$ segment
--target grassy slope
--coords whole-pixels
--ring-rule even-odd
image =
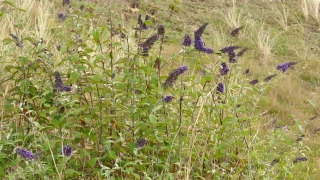
[[[192,34],[194,30],[205,22],[209,22],[204,38],[207,45],[217,51],[227,45],[236,45],[249,47],[249,51],[245,54],[240,63],[244,70],[249,67],[252,75],[248,80],[257,78],[261,79],[276,72],[276,64],[291,61],[299,62],[296,66],[276,83],[272,83],[271,87],[267,94],[268,100],[261,102],[261,120],[256,128],[262,128],[264,133],[269,133],[271,121],[276,118],[280,124],[288,125],[292,132],[291,136],[295,138],[300,134],[298,129],[292,126],[296,123],[290,114],[294,114],[296,119],[300,120],[305,128],[307,137],[305,142],[314,150],[314,158],[310,162],[316,162],[320,157],[316,151],[318,136],[310,132],[319,127],[318,119],[311,121],[307,119],[319,113],[320,76],[319,47],[320,47],[319,24],[310,11],[307,20],[301,9],[297,8],[302,6],[299,0],[282,3],[278,1],[236,1],[221,0],[217,1],[207,0],[195,2],[189,1],[182,1],[175,3],[171,0],[165,1],[148,1],[141,1],[139,8],[149,14],[153,14],[154,25],[162,23],[166,26],[168,34],[168,40],[164,55],[166,59],[170,59],[172,54],[176,54],[180,48],[180,43],[185,33]],[[67,12],[67,9],[61,7],[60,1],[51,2],[47,1],[29,1],[17,1],[18,6],[27,10],[25,15],[16,10],[13,21],[7,18],[1,18],[0,39],[6,38],[10,32],[15,32],[13,22],[25,21],[24,32],[36,38],[44,38],[48,46],[53,50],[58,41],[54,38],[57,34],[53,34],[49,31],[62,25],[57,22],[57,12]],[[115,1],[116,6],[121,11],[113,10],[120,18],[119,23],[123,26],[133,26],[138,13],[137,9],[131,7],[124,1]],[[231,38],[229,34],[235,27],[245,26],[238,38]],[[217,56],[208,56],[203,62],[209,64],[218,60]],[[102,6],[108,4],[102,0],[91,1]],[[5,59],[5,54],[0,54],[3,60],[10,62],[10,59]],[[3,84],[2,90],[6,89],[7,84]],[[315,167],[319,168],[319,164],[315,163]],[[310,102],[316,105],[314,109]],[[5,47],[1,44],[1,48]]]

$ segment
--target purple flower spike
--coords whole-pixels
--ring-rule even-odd
[[[220,71],[220,75],[224,75],[228,74],[229,70],[229,68],[225,62],[222,62],[221,65]]]
[[[190,46],[192,44],[192,40],[190,36],[189,35],[185,35],[184,40],[182,44],[182,45],[186,46]]]
[[[271,80],[276,76],[278,75],[276,74],[272,75],[271,75],[265,78],[264,80],[265,82],[269,82]]]
[[[164,88],[171,87],[176,80],[177,80],[178,76],[182,74],[189,69],[188,68],[187,66],[182,66],[178,68],[170,73],[164,84],[163,83]]]
[[[206,23],[202,25],[198,30],[194,32],[196,38],[197,37],[201,37],[205,29],[208,24],[209,23]]]
[[[239,34],[239,31],[244,27],[241,27],[234,29],[231,33],[232,36],[235,36]]]
[[[237,56],[240,57],[249,49],[247,48],[245,48],[243,49],[237,53]]]
[[[172,102],[172,100],[175,98],[173,96],[169,95],[167,97],[166,95],[163,99],[163,101],[167,103]]]
[[[238,57],[234,51],[228,51],[229,62],[232,63],[236,63],[238,61]]]
[[[60,153],[62,155],[64,155],[70,157],[72,154],[73,150],[71,146],[69,145],[65,145],[62,149]]]
[[[66,92],[70,92],[71,91],[71,87],[69,86],[64,86],[62,89],[62,91]]]
[[[139,29],[140,27],[140,30],[147,30],[148,28],[146,24],[142,21],[141,14],[139,14],[138,19],[139,28],[136,29]],[[147,16],[146,14],[145,20],[148,20],[149,18],[148,14]]]
[[[144,146],[147,142],[146,138],[142,138],[138,139],[138,141],[136,142],[136,146],[140,148],[144,147]]]
[[[219,93],[224,93],[224,85],[221,83],[219,83],[216,88],[218,94]]]
[[[284,63],[277,66],[277,70],[279,70],[283,72],[287,71],[289,68],[298,63],[294,62],[286,62],[288,63]]]
[[[59,21],[65,21],[67,19],[67,15],[66,15],[62,13],[58,13],[58,17]]]
[[[211,48],[207,48],[206,49],[205,44],[200,36],[199,37],[195,37],[195,39],[194,43],[195,49],[196,49],[201,52],[207,53],[208,54],[212,54],[214,52]]]
[[[254,85],[258,83],[260,81],[256,79],[249,82],[251,85]]]
[[[165,30],[163,25],[159,25],[158,28],[158,35],[162,35],[162,37],[165,33]]]
[[[37,159],[37,155],[32,153],[32,152],[22,148],[17,148],[16,150],[17,154],[18,154],[22,157],[26,159],[33,160],[33,159]]]
[[[233,51],[241,47],[239,46],[228,46],[220,50],[222,53],[227,53],[231,51]]]

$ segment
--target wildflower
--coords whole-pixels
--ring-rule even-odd
[[[163,101],[167,103],[172,102],[172,100],[175,98],[173,96],[169,95],[168,95],[164,97],[163,100]]]
[[[70,145],[67,145],[63,146],[63,147],[60,153],[62,155],[68,156],[68,157],[72,155],[73,150],[71,146]]]
[[[233,51],[228,51],[229,62],[232,63],[236,63],[238,60],[238,58],[235,52]]]
[[[63,87],[63,83],[59,72],[57,70],[55,73],[55,79],[56,87],[60,89],[64,88]]]
[[[274,78],[277,74],[273,74],[275,75],[271,75],[265,78],[264,81],[267,82],[268,82]]]
[[[254,85],[258,83],[260,81],[256,79],[249,82],[251,85]]]
[[[233,51],[241,47],[239,46],[228,46],[220,50],[222,53],[228,53],[229,51]]]
[[[140,30],[147,30],[148,29],[147,25],[143,22],[141,18],[141,14],[139,14],[138,18],[138,22]],[[149,18],[148,14],[147,16],[146,14],[145,20],[148,20]]]
[[[71,87],[69,86],[65,86],[64,87],[63,82],[62,80],[59,72],[57,70],[55,73],[55,86],[58,90],[66,92],[70,92],[71,91]]]
[[[248,49],[249,48],[245,48],[243,49],[237,53],[237,57],[241,57]]]
[[[164,88],[166,88],[172,86],[175,81],[177,80],[178,76],[182,74],[189,69],[188,68],[187,66],[182,66],[178,68],[170,73],[164,84],[163,83]]]
[[[158,28],[158,35],[162,35],[162,37],[165,33],[165,30],[163,25],[159,25]]]
[[[211,48],[207,48],[206,49],[205,44],[200,36],[199,37],[195,37],[195,39],[194,43],[195,49],[196,49],[201,52],[207,53],[208,54],[212,54],[214,52]]]
[[[247,75],[248,75],[250,71],[249,68],[243,73]]]
[[[16,150],[17,154],[18,154],[22,157],[26,159],[32,160],[33,159],[37,159],[37,155],[32,153],[32,152],[22,148],[17,148]]]
[[[159,36],[157,33],[156,35],[154,35],[150,37],[144,42],[140,44],[141,47],[151,49],[151,48],[157,40],[158,40]]]
[[[142,138],[138,139],[138,141],[136,142],[136,146],[140,148],[144,147],[144,146],[146,143],[147,142],[146,138]]]
[[[222,62],[221,65],[220,71],[220,75],[224,75],[228,74],[229,70],[229,68],[225,62]]]
[[[182,44],[182,45],[189,46],[191,45],[192,41],[191,37],[189,35],[185,35],[184,40]]]
[[[195,39],[194,43],[195,49],[196,49],[201,52],[207,53],[208,54],[212,54],[214,52],[213,49],[205,47],[205,43],[203,41],[201,37],[204,31],[204,30],[208,24],[209,23],[205,23],[205,24],[201,26],[198,30],[194,32]]]
[[[142,94],[142,91],[138,89],[135,89],[134,92],[136,94]]]
[[[298,63],[294,62],[286,62],[288,63],[284,63],[277,66],[277,70],[279,70],[283,72],[287,71],[289,68]]]
[[[232,36],[235,36],[239,34],[239,31],[244,27],[241,27],[234,29],[231,33]]]
[[[148,52],[149,50],[149,48],[147,47],[143,47],[142,50],[142,55],[145,56],[149,56]]]
[[[20,48],[24,47],[23,46],[23,44],[21,40],[16,36],[12,34],[9,35],[13,38],[11,39],[14,39],[16,43],[16,47],[17,46]]]
[[[205,29],[208,24],[209,23],[206,23],[202,25],[198,30],[194,32],[196,38],[197,37],[201,37]]]
[[[223,83],[219,83],[216,88],[218,94],[219,93],[224,93],[224,87]]]
[[[68,16],[62,13],[58,13],[58,19],[61,21],[65,21],[67,17]]]
[[[70,0],[63,0],[63,6],[68,5],[70,5]]]
[[[294,161],[293,163],[295,163],[303,161],[307,161],[307,158],[305,157],[297,157]]]

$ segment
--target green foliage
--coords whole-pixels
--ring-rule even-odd
[[[158,33],[153,30],[133,30],[133,27],[117,27],[118,16],[114,15],[110,8],[102,11],[93,8],[82,11],[75,11],[55,30],[52,42],[48,47],[41,43],[31,44],[35,39],[22,31],[23,25],[16,26],[16,30],[21,35],[22,49],[16,46],[18,42],[9,38],[3,40],[7,47],[6,54],[13,60],[4,67],[2,82],[11,84],[4,99],[4,111],[0,121],[8,123],[1,132],[0,155],[0,176],[7,179],[78,179],[90,177],[97,179],[198,179],[259,179],[264,176],[278,178],[293,178],[291,159],[296,155],[309,153],[307,147],[300,145],[293,150],[283,147],[289,145],[284,133],[275,131],[274,135],[261,138],[258,129],[255,125],[260,119],[258,112],[258,105],[270,83],[260,83],[254,86],[249,85],[247,76],[243,74],[237,63],[229,64],[231,69],[228,75],[220,76],[218,64],[228,61],[228,56],[224,55],[216,62],[204,65],[202,59],[209,59],[217,54],[210,55],[195,53],[192,47],[181,47],[180,52],[172,56],[176,62],[167,61],[163,56],[163,47],[167,46],[165,38],[161,35],[146,57],[142,52],[141,44],[152,34]],[[172,87],[163,88],[163,83],[173,70],[188,64],[189,70],[180,76]],[[35,161],[22,158],[14,151],[18,147],[26,148],[39,156]],[[57,85],[58,80],[55,76],[56,71],[60,72],[64,87],[70,86],[72,91],[65,91]],[[74,151],[70,157],[61,154],[62,147],[67,144],[71,145]],[[225,93],[217,93],[216,89],[219,82],[225,84]],[[278,167],[269,166],[274,157],[281,159]],[[162,100],[165,95],[172,95],[175,100],[167,103]],[[141,147],[135,142],[144,137],[148,142]],[[168,6],[173,12],[178,10],[176,2]],[[298,128],[304,133],[301,121],[295,119]],[[145,26],[156,24],[150,20],[145,20]],[[13,1],[6,0],[5,3],[14,7]],[[278,173],[270,172],[272,168],[276,168]],[[102,24],[97,23],[95,19],[101,19]],[[166,33],[170,33],[170,29],[166,29]],[[279,155],[277,148],[282,150]],[[55,46],[60,46],[56,51]]]

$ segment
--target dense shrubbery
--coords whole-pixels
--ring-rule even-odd
[[[282,131],[276,131],[272,136],[259,137],[259,127],[255,125],[259,118],[258,103],[271,83],[275,82],[276,74],[268,76],[263,80],[251,79],[249,69],[245,71],[238,65],[248,48],[236,46],[228,46],[220,50],[213,50],[205,45],[202,35],[208,23],[201,26],[194,33],[194,37],[181,33],[181,50],[168,61],[161,55],[166,48],[167,32],[170,32],[170,24],[159,24],[149,17],[140,15],[134,27],[118,27],[116,17],[110,7],[103,12],[98,12],[92,7],[82,7],[76,10],[69,14],[58,14],[59,26],[51,30],[56,43],[46,47],[42,39],[38,42],[30,33],[25,33],[17,26],[16,33],[4,39],[6,55],[12,59],[11,64],[6,64],[1,83],[6,83],[10,85],[3,94],[5,101],[5,108],[0,121],[7,122],[7,127],[2,127],[1,142],[0,175],[9,179],[47,179],[51,178],[66,179],[97,178],[116,179],[193,179],[199,178],[212,179],[250,179],[266,177],[290,178],[292,174],[287,167],[293,163],[307,160],[303,155],[309,153],[308,148],[288,142]],[[278,66],[279,74],[283,74],[295,63],[289,62]],[[220,60],[204,64],[201,59],[214,57]],[[231,38],[237,38],[241,27],[229,33]],[[275,121],[274,128],[278,127]]]

